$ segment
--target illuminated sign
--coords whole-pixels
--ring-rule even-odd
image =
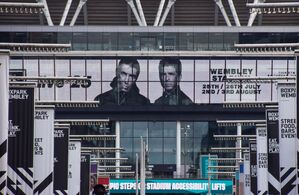
[[[208,180],[192,180],[174,179],[170,180],[166,179],[164,180],[146,180],[146,193],[166,193],[170,194],[177,193],[192,193],[196,194],[201,193],[207,193],[209,186]],[[113,195],[113,193],[134,193],[136,189],[136,184],[135,180],[110,179],[110,191]],[[232,184],[233,186],[232,180],[211,180],[211,193],[232,194]],[[140,189],[140,182],[137,187]]]

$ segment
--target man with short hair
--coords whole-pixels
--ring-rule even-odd
[[[159,76],[161,84],[163,88],[163,92],[162,96],[157,99],[154,104],[159,105],[189,105],[193,104],[192,100],[183,92],[181,90],[179,84],[181,80],[182,66],[182,65],[179,59],[173,58],[165,58],[160,61],[159,66]]]
[[[115,76],[110,84],[112,89],[104,93],[97,96],[95,100],[99,101],[100,105],[130,105],[134,106],[139,105],[145,105],[150,103],[149,99],[140,94],[137,85],[136,87],[136,82],[140,72],[140,67],[138,61],[134,58],[122,58],[116,68],[116,78]]]
[[[107,192],[105,186],[101,184],[98,184],[93,187],[93,191],[92,195],[107,195]]]

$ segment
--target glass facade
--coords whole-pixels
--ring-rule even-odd
[[[177,148],[177,122],[173,121],[120,121],[120,145],[125,150],[121,152],[121,157],[128,158],[127,165],[135,166],[135,157],[136,153],[140,153],[140,137],[142,136],[147,144],[147,169],[152,173],[149,177],[158,178],[164,178],[175,177]],[[223,135],[236,135],[236,127],[218,127],[215,122],[201,121],[182,121],[180,122],[181,130],[180,128],[181,151],[180,155],[183,174],[179,177],[186,178],[199,178],[200,161],[200,156],[205,154],[212,153],[210,149],[212,147],[223,147],[234,146],[235,141],[224,141],[218,142],[213,137],[214,134]],[[254,127],[242,127],[242,134],[247,135],[252,135],[256,132]],[[234,157],[234,154],[228,153],[229,154],[223,153],[219,157]],[[242,145],[246,146],[247,142],[245,140]]]
[[[71,43],[72,46],[71,50],[82,51],[153,51],[224,51],[228,51],[233,50],[235,44],[244,44],[248,43],[252,44],[257,43],[297,43],[299,40],[299,33],[273,32],[221,32],[0,32],[0,42],[31,43]]]
[[[200,176],[200,159],[201,155],[214,154],[210,147],[235,147],[235,140],[225,141],[217,141],[212,135],[236,135],[236,127],[218,127],[216,122],[210,121],[120,121],[120,137],[116,139],[120,139],[120,146],[123,150],[119,153],[121,158],[128,158],[120,164],[124,166],[129,165],[134,170],[136,153],[140,154],[140,137],[142,136],[147,145],[146,164],[148,173],[147,178],[197,178],[207,179]],[[115,122],[111,122],[101,125],[71,125],[71,135],[115,135],[116,129]],[[92,147],[115,147],[116,141],[115,139],[107,139],[89,138],[82,138],[82,147],[88,147],[91,152],[91,157],[116,158],[116,151],[94,150],[89,148]],[[255,135],[255,127],[245,125],[242,129],[242,135]],[[177,155],[180,155],[181,162],[181,174],[176,173],[176,165]],[[116,163],[112,161],[100,161],[100,166],[112,166]],[[234,153],[218,153],[218,156],[222,158],[229,157],[234,157]],[[177,139],[180,139],[180,154],[177,151]],[[244,147],[249,146],[246,140],[241,142]],[[180,138],[177,137],[177,131],[181,131]],[[132,177],[123,175],[122,177]]]

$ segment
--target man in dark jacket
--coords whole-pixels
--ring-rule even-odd
[[[137,60],[133,58],[125,58],[120,60],[119,64],[116,69],[116,75],[110,84],[112,89],[100,95],[96,96],[95,100],[99,101],[100,105],[133,105],[131,106],[140,105],[145,105],[150,103],[149,99],[148,99],[139,93],[139,89],[136,85],[136,81],[138,77],[140,72],[140,68],[139,64]]]
[[[163,88],[163,92],[162,96],[157,99],[154,104],[161,105],[189,105],[193,104],[192,100],[183,92],[181,90],[179,84],[181,79],[182,65],[179,59],[173,58],[166,58],[162,60],[161,60],[159,64],[159,76],[161,84]]]

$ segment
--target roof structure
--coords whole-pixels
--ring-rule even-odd
[[[78,10],[79,16],[73,25],[105,25],[128,26],[138,26],[138,23],[131,7],[128,2],[133,0],[47,0],[1,0],[0,3],[7,2],[32,3],[41,2],[47,2],[49,13],[54,26],[61,24],[62,17],[68,1],[69,3],[69,10],[66,16],[64,25],[70,25],[80,2],[83,8]],[[221,1],[219,0],[169,0],[174,2],[169,11],[165,20],[164,26],[226,26],[227,24],[221,11],[215,2]],[[270,26],[291,25],[289,26],[299,25],[299,7],[295,7],[290,11],[287,10],[283,12],[273,14],[273,11],[262,10],[257,16],[252,25],[255,26]],[[233,15],[237,15],[241,26],[247,26],[250,15],[250,9],[246,4],[255,2],[278,3],[278,0],[237,0],[233,1],[222,0],[223,7],[232,26],[236,26],[237,23]],[[5,10],[0,8],[0,24],[48,25],[46,14],[38,12],[30,14],[21,13],[11,14],[9,9]],[[156,17],[161,0],[139,0],[146,22],[148,26],[153,26],[155,22]],[[162,11],[161,18],[167,7],[168,0],[165,0]],[[288,2],[299,2],[296,0],[279,0],[279,3]],[[233,2],[235,9],[235,14],[232,10],[228,2]],[[138,6],[134,0],[136,10],[140,12]]]

